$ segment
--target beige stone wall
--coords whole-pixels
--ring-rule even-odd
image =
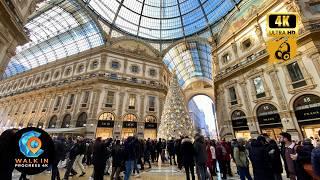
[[[316,25],[311,27],[311,23],[319,22],[319,18],[315,15],[308,18],[304,17],[300,26],[302,34],[300,34],[298,41],[298,55],[291,62],[280,63],[272,65],[268,63],[268,56],[266,49],[265,41],[269,39],[266,34],[266,15],[268,12],[291,11],[295,11],[297,6],[306,14],[311,13],[306,11],[306,1],[300,2],[305,5],[302,8],[292,1],[274,1],[258,12],[259,16],[248,18],[245,24],[233,33],[231,37],[224,37],[212,50],[217,53],[213,60],[217,66],[214,79],[217,113],[220,135],[227,138],[232,138],[235,136],[231,121],[231,114],[236,110],[242,110],[246,115],[250,133],[253,138],[262,132],[257,119],[256,109],[262,104],[269,103],[277,107],[281,120],[283,126],[282,130],[290,132],[295,139],[302,139],[302,132],[297,122],[293,108],[293,103],[295,99],[304,94],[314,94],[319,96],[320,92],[319,60],[319,37],[319,30]],[[306,85],[298,88],[294,88],[286,66],[292,62],[297,62],[302,72]],[[265,97],[257,98],[255,87],[252,80],[256,77],[261,77],[265,91]],[[231,105],[228,88],[235,87],[238,104]],[[250,39],[251,45],[246,49],[243,43],[243,41]],[[223,58],[227,52],[230,56],[230,60],[226,63]],[[220,37],[225,34],[221,33]]]
[[[51,63],[1,81],[0,88],[0,127],[19,127],[23,121],[23,127],[27,127],[28,123],[32,123],[36,127],[39,121],[44,123],[44,127],[48,128],[49,120],[55,115],[59,118],[55,127],[60,128],[64,117],[67,113],[71,115],[71,122],[70,127],[75,127],[77,119],[81,112],[86,112],[88,116],[86,130],[86,135],[92,137],[94,136],[99,116],[105,112],[112,112],[115,116],[116,122],[115,126],[123,120],[123,116],[130,113],[137,116],[137,120],[143,128],[140,128],[143,136],[144,121],[147,115],[152,115],[156,117],[159,124],[167,88],[168,75],[164,81],[163,74],[169,74],[160,60],[156,57],[152,57],[142,53],[139,55],[114,48],[99,47],[95,49]],[[112,107],[105,107],[107,95],[110,91],[115,93]],[[129,109],[129,95],[133,93],[136,97],[135,109]],[[155,111],[149,111],[149,96],[155,97]],[[88,104],[84,104],[83,100],[86,91],[90,92]],[[69,108],[68,103],[71,94],[74,94],[74,102]],[[138,73],[132,72],[131,67],[133,65],[138,66]],[[119,62],[119,68],[112,67],[112,62]],[[61,102],[59,106],[55,107],[59,95],[61,98]],[[121,133],[121,127],[116,126],[115,132]],[[150,70],[154,70],[155,74],[150,74]]]

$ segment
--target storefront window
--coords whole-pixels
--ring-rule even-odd
[[[88,115],[84,112],[82,112],[79,116],[76,123],[76,127],[81,127],[86,126],[87,116]]]
[[[57,117],[55,114],[50,120],[48,126],[48,128],[54,128],[56,125]]]
[[[253,82],[255,87],[256,93],[256,97],[259,98],[264,97],[266,96],[265,91],[263,84],[262,78],[261,77],[257,77],[253,79]]]
[[[149,111],[155,111],[155,97],[153,96],[149,96]]]
[[[150,123],[156,123],[157,121],[156,117],[151,115],[149,115],[145,118],[145,122]]]
[[[62,128],[66,128],[70,127],[71,116],[72,115],[68,114],[64,116],[63,121],[61,127]]]

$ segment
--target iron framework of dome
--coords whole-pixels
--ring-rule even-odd
[[[92,10],[102,18],[110,27],[110,34],[113,29],[142,38],[150,40],[162,41],[178,39],[190,36],[201,31],[210,30],[210,26],[217,22],[230,12],[241,0],[83,0],[91,10]]]
[[[102,34],[93,20],[77,1],[73,0],[66,0],[64,1],[49,1],[54,3],[52,3],[40,10],[32,17],[29,20],[25,27],[28,31],[29,35],[31,41],[24,45],[17,48],[15,56],[10,61],[3,76],[6,78],[14,75],[34,68],[81,52],[104,44],[104,40]]]

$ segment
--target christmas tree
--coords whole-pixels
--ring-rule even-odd
[[[164,106],[158,131],[158,138],[162,138],[167,139],[174,137],[172,138],[178,138],[181,136],[186,136],[193,137],[194,131],[194,129],[192,121],[189,116],[188,110],[187,110],[183,94],[178,83],[177,77],[175,74],[174,76],[169,87],[168,92]]]

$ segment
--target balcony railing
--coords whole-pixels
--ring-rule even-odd
[[[225,69],[226,70],[221,71],[216,75],[215,80],[215,81],[220,80],[226,76],[251,64],[259,60],[267,55],[267,53],[266,49],[262,49],[264,50],[259,51],[256,53],[252,54],[248,56],[242,61],[232,66]]]
[[[141,79],[123,76],[121,76],[115,73],[107,73],[102,72],[98,73],[94,73],[86,74],[79,76],[61,80],[60,81],[50,82],[44,84],[36,85],[38,86],[26,87],[13,91],[8,92],[0,94],[0,98],[2,98],[15,95],[24,93],[44,88],[53,87],[58,87],[74,82],[80,81],[84,81],[90,79],[101,79],[122,83],[126,83],[139,85],[146,86],[159,89],[166,89],[166,86],[160,82],[143,80]]]

